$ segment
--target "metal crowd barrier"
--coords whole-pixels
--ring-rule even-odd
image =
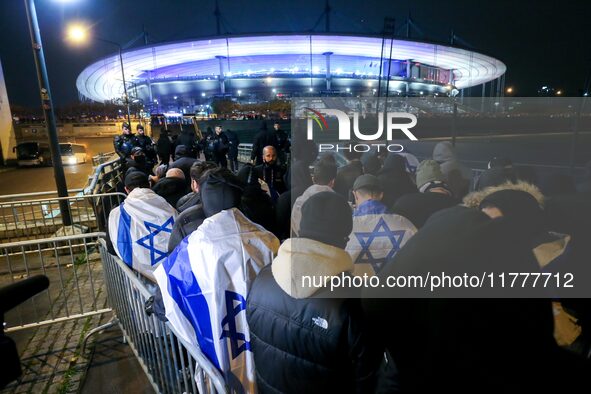
[[[120,204],[127,197],[122,193],[109,193],[85,195],[78,193],[77,195],[68,197],[49,197],[23,201],[12,201],[15,196],[1,196],[0,201],[0,242],[18,241],[28,239],[46,238],[52,236],[71,235],[96,231],[105,231],[107,221],[110,210]],[[66,201],[71,220],[71,226],[64,228],[61,216],[60,201]],[[36,194],[28,194],[27,197],[42,196],[43,192]]]
[[[154,315],[148,316],[145,311],[145,303],[152,295],[149,287],[156,288],[154,284],[133,271],[117,257],[108,253],[104,240],[100,240],[99,245],[109,302],[115,314],[115,318],[109,323],[93,330],[86,335],[85,342],[93,334],[111,326],[118,325],[156,392],[161,393],[229,393],[222,374],[198,349],[194,349],[178,336],[173,327],[157,319]]]
[[[92,157],[92,163],[93,167],[96,167],[108,161],[111,161],[116,152],[112,151],[111,152],[103,153],[99,153],[99,154]]]
[[[88,186],[84,190],[84,194],[95,194],[108,193],[117,191],[118,184],[122,184],[123,178],[121,159],[117,158],[101,164],[97,166],[93,175],[89,177]]]
[[[250,163],[251,161],[251,155],[253,144],[240,143],[238,147],[238,161],[242,163]]]
[[[99,238],[104,237],[104,233],[90,233],[81,235],[58,237],[49,239],[33,240],[0,244],[0,287],[33,275],[44,274],[50,279],[50,285],[48,289],[5,314],[6,332],[10,332],[103,313],[111,311],[106,304],[102,266],[97,242]]]

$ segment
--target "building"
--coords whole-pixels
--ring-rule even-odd
[[[10,161],[16,159],[16,155],[13,149],[16,145],[15,135],[13,125],[13,121],[8,98],[4,77],[2,65],[0,61],[0,164],[6,164]]]
[[[130,101],[140,102],[157,112],[199,112],[215,97],[231,97],[240,101],[254,102],[279,97],[335,95],[369,97],[377,95],[406,95],[411,96],[456,95],[464,89],[489,83],[491,92],[502,91],[503,76],[506,70],[505,64],[499,60],[484,54],[455,47],[426,42],[400,39],[384,39],[372,36],[315,33],[310,35],[293,34],[220,37],[159,44],[124,51],[122,59]],[[77,78],[77,88],[82,98],[98,101],[123,101],[124,93],[119,55],[114,54],[87,66]]]

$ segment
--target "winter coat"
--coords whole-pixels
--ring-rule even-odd
[[[156,157],[156,153],[154,147],[154,143],[151,138],[146,135],[137,134],[135,137],[135,145],[141,147],[147,159],[152,162],[155,162]]]
[[[546,383],[546,379],[540,379],[540,371],[551,371],[556,347],[553,336],[553,321],[550,299],[456,299],[436,298],[410,299],[411,294],[392,289],[364,289],[363,294],[363,306],[373,327],[392,327],[387,336],[383,335],[382,340],[392,356],[399,370],[402,391],[416,393],[435,392],[478,393],[538,392]],[[536,272],[539,268],[528,245],[520,241],[502,219],[492,219],[476,209],[458,206],[440,211],[432,215],[425,225],[382,269],[378,275],[384,282],[389,276],[412,275],[427,272],[453,274],[477,269],[500,272]],[[389,299],[370,299],[380,295],[390,295]]]
[[[431,192],[427,192],[425,193],[412,193],[401,196],[396,202],[392,208],[392,212],[402,216],[410,220],[417,229],[421,228],[432,214],[443,209],[451,207],[459,203],[452,197],[443,193]]]
[[[173,227],[168,244],[168,253],[172,252],[182,241],[186,237],[198,228],[206,218],[202,205],[198,204],[187,209],[180,213]]]
[[[156,144],[157,153],[160,159],[163,160],[168,157],[169,159],[172,154],[172,143],[168,134],[169,133],[161,133],[159,138]],[[163,164],[168,164],[167,162]]]
[[[190,131],[183,131],[179,136],[177,142],[177,146],[184,145],[188,151],[188,157],[194,158],[198,158],[199,148],[198,142],[194,132]]]
[[[379,201],[369,200],[361,204],[355,211],[353,215],[353,227],[346,250],[350,255],[355,265],[354,275],[360,276],[364,274],[375,275],[386,261],[392,259],[398,251],[418,231],[408,219],[399,215],[388,213],[385,205]]]
[[[200,193],[193,192],[189,192],[189,193],[180,198],[177,203],[176,208],[179,213],[180,213],[187,209],[200,203],[201,201]]]
[[[466,167],[459,162],[456,156],[455,149],[449,141],[442,141],[435,145],[433,152],[433,159],[439,163],[442,172],[445,177],[445,181],[451,188],[455,196],[460,197],[460,198],[467,194],[472,176],[471,170]]]
[[[279,195],[283,193],[287,190],[284,180],[284,175],[282,169],[277,164],[269,165],[265,163],[255,167],[254,170],[258,178],[266,182],[269,187],[273,201],[276,201]]]
[[[262,226],[267,230],[276,234],[275,210],[272,199],[266,192],[262,190],[258,183],[254,185],[248,185],[244,187],[240,206],[240,210],[252,221]]]
[[[172,207],[176,207],[178,201],[182,197],[187,193],[187,188],[185,180],[178,178],[165,177],[159,180],[152,188],[154,192],[164,198]]]
[[[305,275],[338,275],[349,271],[354,267],[346,251],[308,238],[287,239],[281,246],[272,266],[262,270],[254,282],[247,301],[247,315],[250,331],[252,348],[254,355],[259,393],[373,393],[376,373],[383,354],[372,341],[373,337],[366,331],[359,299],[321,298],[325,289],[301,284]]]
[[[228,141],[228,157],[231,159],[237,159],[238,151],[238,147],[240,143],[238,136],[235,132],[228,130],[224,132],[226,134]]]
[[[223,210],[227,210],[239,206],[241,195],[241,190],[235,185],[230,185],[212,176],[208,176],[201,184],[200,193],[201,199],[201,203],[185,210],[178,217],[173,228],[168,245],[169,252],[173,250],[187,236],[197,229],[202,224],[204,220],[218,213]]]
[[[130,156],[131,150],[135,147],[137,142],[133,134],[122,134],[114,137],[113,144],[114,142],[114,149],[121,159],[124,159]]]

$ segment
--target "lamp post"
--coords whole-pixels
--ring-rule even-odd
[[[68,197],[68,190],[61,158],[57,129],[51,94],[43,49],[35,4],[34,0],[24,0],[29,29],[37,75],[41,98],[42,107],[47,127],[51,154],[58,197]],[[70,226],[72,222],[67,200],[60,200],[60,210],[63,226]]]
[[[119,61],[121,70],[122,80],[123,85],[125,102],[127,113],[127,120],[131,130],[130,108],[129,103],[129,98],[127,90],[125,76],[124,71],[124,67],[122,55],[122,47],[119,43],[101,38],[95,37],[96,40],[117,46],[118,50]]]
[[[120,67],[121,71],[124,94],[125,103],[127,111],[127,121],[131,128],[130,110],[129,101],[125,77],[123,59],[122,55],[123,49],[121,45],[117,42],[98,37],[93,38],[99,41],[116,46],[118,49],[118,54]],[[81,43],[87,40],[88,36],[88,32],[89,28],[85,26],[78,24],[73,24],[68,27],[67,32],[67,36],[70,41],[74,43]]]

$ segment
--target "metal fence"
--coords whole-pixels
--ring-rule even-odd
[[[92,157],[92,163],[93,167],[97,167],[101,164],[105,163],[114,159],[115,151],[110,151],[112,152],[103,153],[99,153],[99,154]]]
[[[96,231],[105,231],[107,221],[110,210],[120,204],[126,198],[124,193],[112,193],[85,195],[80,193],[70,197],[48,197],[14,202],[15,196],[2,196],[0,204],[0,242],[5,242],[44,238],[52,236],[58,236],[71,235]],[[62,201],[66,201],[72,225],[64,228],[61,216],[60,205]],[[27,194],[28,197],[41,197],[45,193]]]
[[[59,237],[47,239],[6,243],[0,244],[0,287],[34,275],[43,274],[49,278],[50,284],[48,289],[5,314],[6,332],[14,331],[87,316],[104,313],[110,311],[106,304],[103,276],[99,251],[97,242],[99,238],[104,237],[104,233],[91,233],[80,235]]]
[[[117,186],[123,184],[123,167],[120,159],[118,158],[98,165],[91,176],[89,176],[88,186],[84,188],[84,194],[98,194],[109,193],[119,191]]]
[[[253,144],[240,143],[238,147],[238,161],[242,163],[250,163],[251,161],[251,153],[253,145]]]
[[[172,326],[157,319],[154,315],[148,316],[145,312],[145,303],[150,298],[156,285],[141,276],[127,266],[118,258],[108,253],[104,241],[100,240],[99,247],[104,269],[105,281],[109,302],[113,309],[116,317],[112,322],[89,333],[87,338],[94,333],[107,327],[118,324],[131,348],[148,377],[156,392],[163,393],[228,393],[223,376],[215,367],[199,350],[189,346],[177,334]]]

